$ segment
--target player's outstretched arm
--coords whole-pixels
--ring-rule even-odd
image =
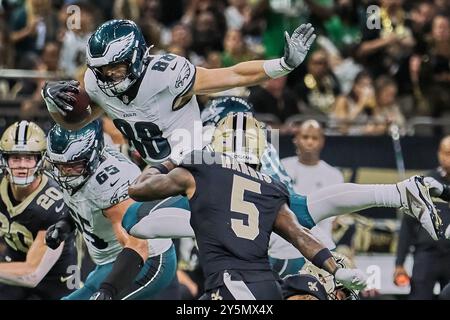
[[[168,197],[178,195],[186,195],[190,198],[195,192],[195,181],[191,173],[187,170],[183,168],[178,167],[166,174],[156,174],[150,175],[143,179],[141,181],[130,186],[128,191],[131,198],[137,201],[149,201],[167,198]]]
[[[45,244],[45,231],[39,231],[27,254],[26,261],[20,262],[0,263],[0,282],[12,285],[28,287],[33,288],[37,286],[58,260],[62,252],[64,244],[63,242],[56,250],[48,248]]]
[[[352,269],[340,268],[329,250],[317,239],[312,235],[310,231],[299,224],[296,217],[285,203],[280,209],[274,224],[274,231],[296,247],[306,259],[310,260],[316,266],[325,270],[333,275],[337,281],[341,282],[347,288],[360,290],[366,287],[366,275],[361,271],[357,269]]]
[[[214,69],[196,68],[196,76],[193,91],[194,94],[205,94],[223,91],[234,87],[255,85],[267,79],[281,77],[286,75],[299,66],[304,60],[310,48],[316,37],[313,26],[309,24],[303,24],[296,29],[290,37],[286,31],[285,36],[285,52],[282,58],[270,60],[259,60],[243,62],[231,67],[226,68]]]

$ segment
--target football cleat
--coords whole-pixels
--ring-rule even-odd
[[[397,188],[400,194],[401,202],[402,205],[400,211],[417,219],[434,240],[437,240],[443,237],[443,232],[442,221],[432,201],[428,188],[424,182],[423,176],[414,176],[397,184]]]

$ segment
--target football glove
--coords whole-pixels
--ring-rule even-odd
[[[289,70],[292,70],[299,66],[304,60],[311,46],[316,38],[316,34],[314,34],[314,27],[309,23],[307,24],[302,24],[293,32],[291,38],[287,32],[285,32],[285,39],[284,56],[281,60],[282,67]]]
[[[112,300],[112,297],[110,293],[106,290],[104,290],[100,289],[100,290],[96,292],[91,296],[89,300]]]
[[[425,177],[424,180],[425,184],[428,186],[429,190],[431,196],[436,197],[440,197],[442,194],[444,190],[444,185],[435,179],[431,177]]]
[[[46,82],[42,89],[41,94],[50,112],[58,112],[64,116],[69,112],[73,110],[73,105],[75,102],[75,98],[68,93],[79,93],[79,82],[74,80],[68,81],[58,81]]]
[[[367,275],[362,271],[358,269],[339,268],[334,275],[336,281],[337,281],[347,288],[351,290],[360,290],[364,289],[367,285]]]
[[[67,239],[72,231],[72,227],[70,223],[65,220],[61,220],[56,223],[52,225],[47,229],[45,239],[46,245],[50,248],[54,250],[59,247],[61,243]]]

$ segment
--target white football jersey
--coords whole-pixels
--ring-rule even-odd
[[[77,227],[82,233],[91,258],[97,265],[101,265],[113,262],[121,251],[122,247],[115,235],[112,224],[109,219],[103,215],[103,210],[111,207],[129,198],[128,193],[128,187],[137,177],[141,173],[138,167],[120,153],[106,146],[104,153],[105,159],[85,184],[74,195],[70,195],[67,191],[64,191],[64,200],[70,209],[70,212],[77,225]],[[150,256],[155,256],[160,254],[169,249],[172,244],[171,239],[155,239],[148,241]]]
[[[85,74],[85,87],[92,101],[102,108],[113,121],[116,127],[128,138],[129,142],[141,155],[146,162],[150,164],[159,163],[169,158],[180,161],[183,155],[195,149],[202,149],[202,128],[198,104],[195,95],[185,104],[178,107],[174,106],[175,102],[192,88],[195,80],[196,67],[183,57],[170,54],[154,55],[141,79],[140,85],[134,99],[126,95],[119,97],[108,97],[98,86],[93,72],[89,68]]]

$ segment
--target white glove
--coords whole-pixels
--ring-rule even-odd
[[[304,60],[311,46],[316,38],[316,34],[314,34],[314,27],[309,23],[307,24],[301,24],[293,33],[291,38],[287,32],[285,32],[285,41],[284,56],[281,60],[282,66],[287,69],[292,70],[299,66]]]
[[[439,182],[435,179],[431,177],[425,177],[424,180],[425,184],[427,185],[429,189],[430,195],[434,197],[438,197],[442,195],[444,188],[444,186]]]
[[[367,285],[367,275],[362,271],[358,269],[339,268],[336,272],[334,276],[336,281],[340,282],[344,286],[349,289],[354,290],[360,290],[364,289]]]

